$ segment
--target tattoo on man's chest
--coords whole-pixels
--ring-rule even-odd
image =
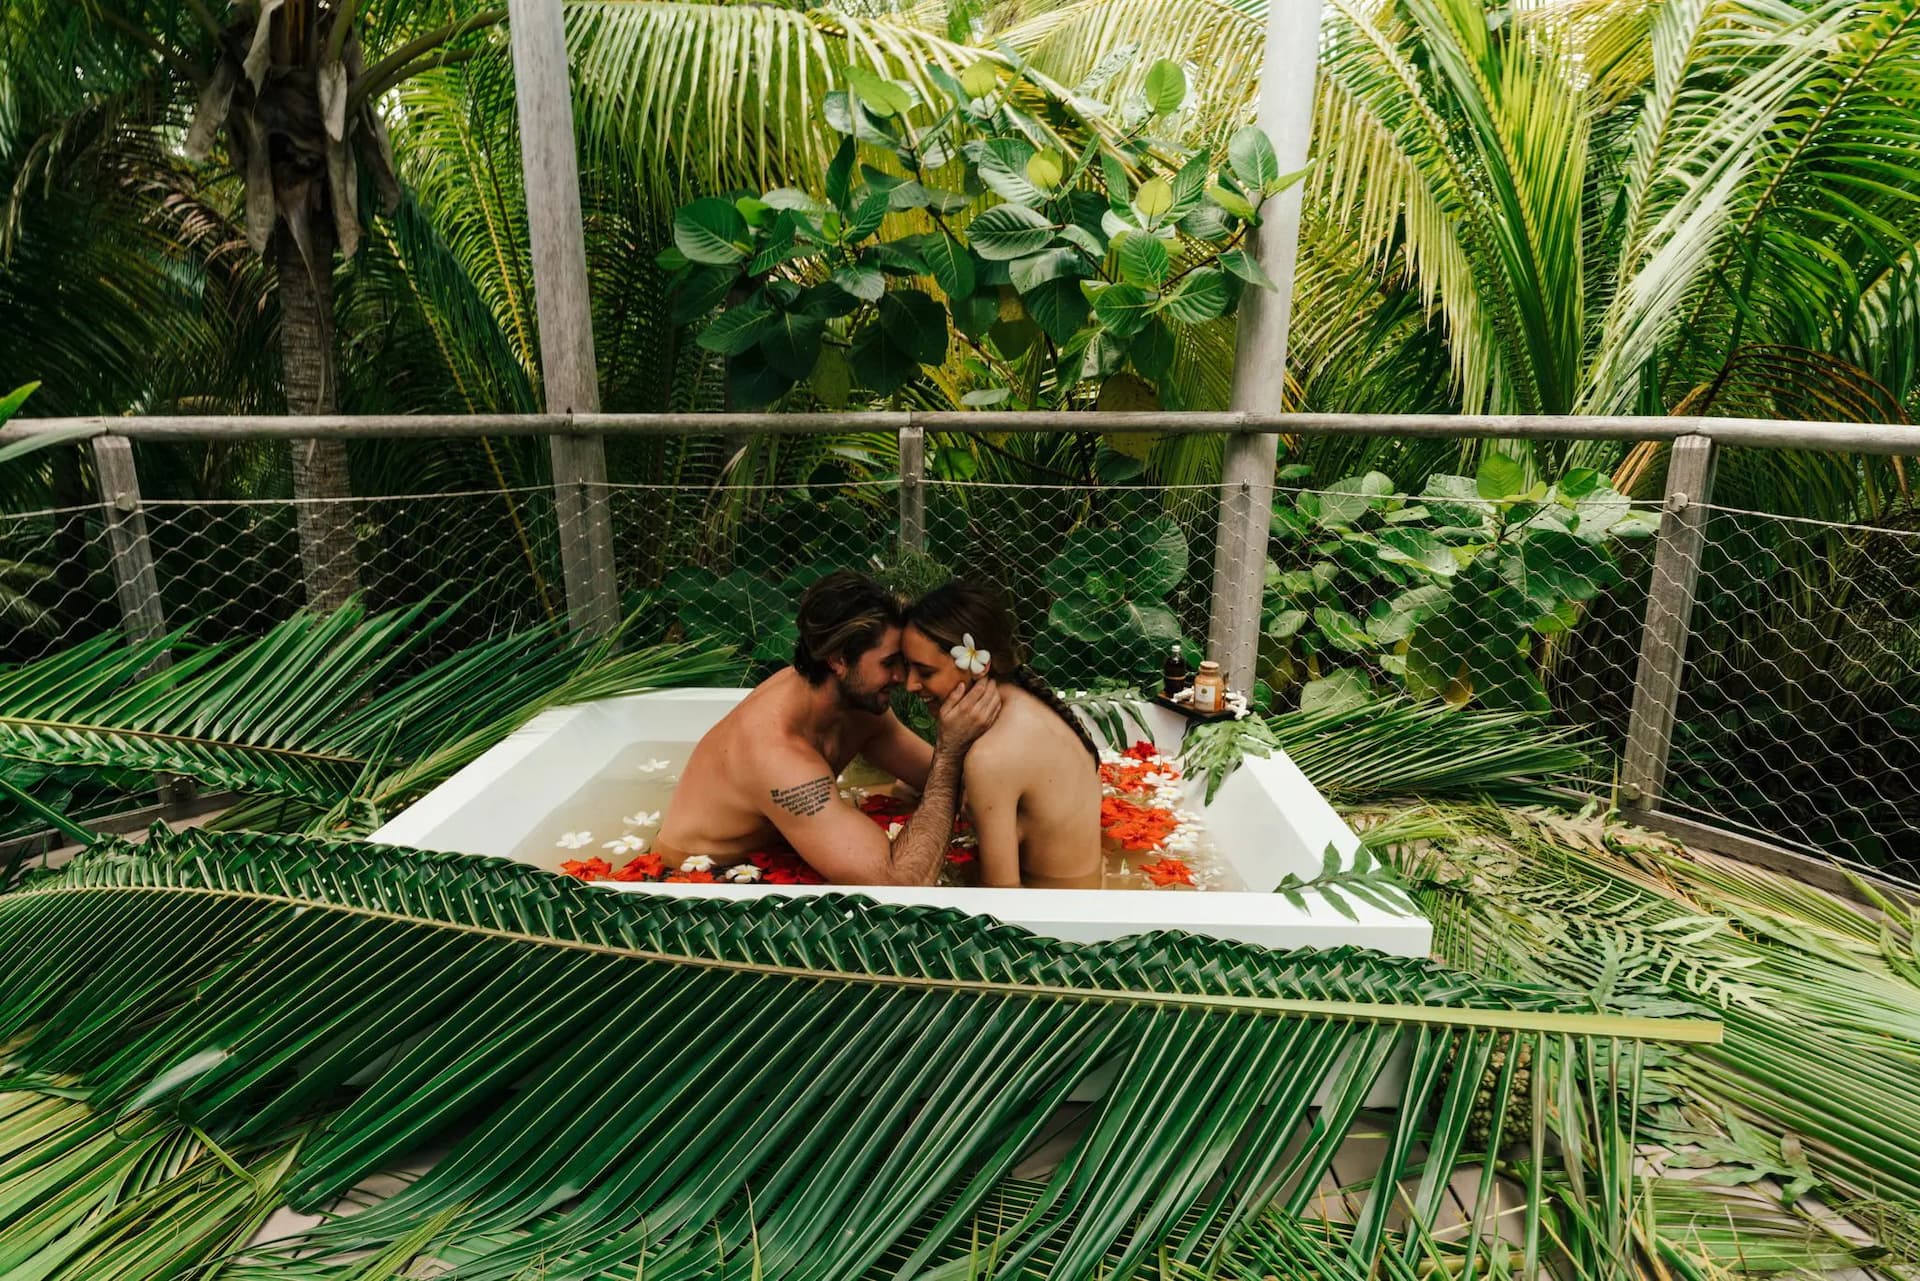
[[[834,786],[831,777],[824,776],[790,787],[769,789],[774,802],[798,817],[809,817],[821,811],[834,796]]]

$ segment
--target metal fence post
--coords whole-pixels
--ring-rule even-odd
[[[1629,809],[1656,809],[1664,790],[1705,536],[1706,504],[1711,501],[1715,447],[1710,437],[1689,434],[1676,440],[1670,449],[1662,521],[1657,542],[1627,738],[1622,762],[1621,791]]]
[[[141,643],[166,633],[166,624],[130,441],[110,435],[98,435],[90,441],[106,519],[117,599],[125,632],[130,642]]]
[[[510,0],[510,32],[528,214],[545,404],[549,414],[597,413],[599,403],[562,0]],[[550,437],[556,516],[570,623],[577,631],[602,636],[618,625],[620,606],[610,521],[594,510],[596,495],[604,495],[607,475],[602,437],[569,433]]]
[[[1278,437],[1272,432],[1239,432],[1228,436],[1223,464],[1208,651],[1235,686],[1252,691],[1258,649]],[[1241,301],[1231,407],[1243,413],[1273,414],[1281,411],[1302,196],[1300,183],[1266,203],[1254,248],[1259,262],[1276,289],[1247,289]],[[1280,173],[1296,172],[1307,163],[1320,39],[1321,0],[1286,0],[1269,5],[1256,123],[1272,140]]]
[[[899,545],[902,552],[923,553],[926,547],[925,483],[925,442],[923,429],[915,425],[899,428],[898,445],[900,486],[898,498],[899,512]]]

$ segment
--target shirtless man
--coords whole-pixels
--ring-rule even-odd
[[[1003,703],[1000,717],[966,755],[964,769],[966,807],[975,826],[983,885],[997,887],[1100,888],[1102,877],[1099,752],[1085,729],[1038,675],[1020,661],[1010,615],[993,593],[961,580],[936,589],[909,608],[902,647],[907,667],[907,688],[940,707],[962,689],[998,685]]]
[[[933,885],[949,845],[967,747],[993,724],[1001,709],[1001,693],[992,680],[956,689],[938,703],[938,742],[931,747],[901,723],[889,710],[889,693],[902,682],[901,600],[863,575],[841,570],[809,586],[798,607],[795,663],[765,680],[697,743],[668,807],[654,851],[676,868],[689,855],[707,855],[722,867],[784,842],[830,882],[853,885]],[[840,798],[835,781],[856,755],[921,791],[918,810],[893,841],[867,817]]]

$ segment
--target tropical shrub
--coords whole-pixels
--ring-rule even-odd
[[[1205,147],[1177,160],[1146,128],[1179,108],[1188,91],[1180,65],[1164,60],[1151,67],[1140,96],[1114,113],[1121,130],[1076,144],[1016,106],[1014,93],[1027,71],[984,57],[957,77],[934,65],[926,73],[950,101],[929,103],[912,86],[855,66],[822,105],[827,124],[843,136],[816,195],[792,187],[695,199],[674,215],[674,245],[659,257],[676,279],[675,320],[689,322],[722,308],[697,341],[726,359],[731,400],[740,409],[773,404],[804,383],[822,404],[842,406],[855,387],[887,397],[950,359],[953,334],[961,340],[970,406],[1059,407],[1085,395],[1144,408],[1173,362],[1180,332],[1232,312],[1244,285],[1272,286],[1243,244],[1265,200],[1288,186],[1266,135],[1251,126],[1234,135],[1223,169]],[[862,147],[892,161],[890,167],[862,162]]]
[[[1104,527],[1083,527],[1072,532],[1048,568],[1046,586],[1050,599],[1045,632],[1035,643],[1047,667],[1059,671],[1097,672],[1118,677],[1146,675],[1157,669],[1169,645],[1181,639],[1181,624],[1167,599],[1186,577],[1189,562],[1187,541],[1175,521],[1163,517]]]
[[[1540,643],[1577,625],[1583,605],[1620,579],[1617,545],[1656,531],[1658,516],[1635,508],[1597,470],[1575,468],[1553,484],[1531,479],[1522,463],[1503,453],[1489,452],[1473,477],[1433,474],[1417,496],[1400,492],[1392,479],[1377,470],[1275,502],[1272,527],[1282,564],[1270,562],[1263,611],[1262,672],[1276,688],[1299,684],[1301,707],[1312,710],[1369,700],[1384,688],[1401,687],[1418,698],[1535,711],[1549,710],[1538,661]],[[1280,478],[1299,480],[1306,468],[1288,467]]]

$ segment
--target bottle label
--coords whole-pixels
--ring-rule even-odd
[[[1218,710],[1219,698],[1219,686],[1209,681],[1196,682],[1194,687],[1193,704],[1196,710],[1210,712]]]

